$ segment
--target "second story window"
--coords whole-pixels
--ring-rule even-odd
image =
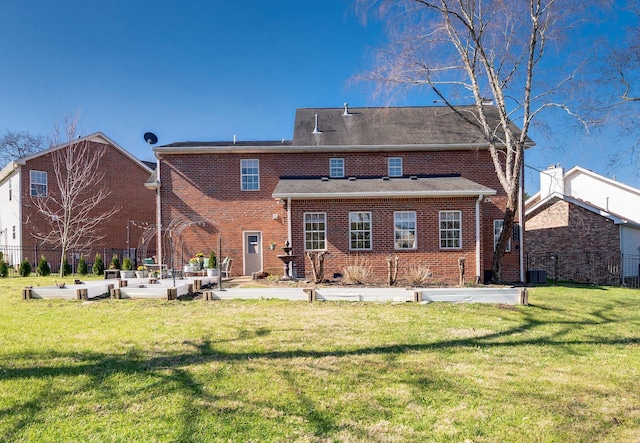
[[[248,191],[259,190],[259,159],[241,159],[241,190]]]
[[[329,176],[332,177],[344,177],[345,175],[344,164],[344,159],[342,158],[331,158],[330,161],[330,171]]]
[[[388,158],[388,177],[403,177],[402,162],[402,158],[398,157]]]
[[[30,195],[34,197],[46,197],[48,192],[47,185],[47,173],[42,171],[30,171]]]
[[[496,248],[503,230],[504,220],[500,219],[496,219],[498,220],[494,220],[494,252]],[[511,239],[509,239],[508,242],[505,252],[510,252],[511,250]],[[515,234],[515,230],[514,228],[514,232]],[[515,224],[514,227],[515,229]]]

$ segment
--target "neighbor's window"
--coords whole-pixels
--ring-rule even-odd
[[[500,219],[498,220],[494,220],[494,252],[496,248],[503,228],[504,220]],[[505,252],[510,252],[511,250],[511,239],[509,239],[508,242]],[[515,230],[514,228],[514,232],[515,234]]]
[[[12,239],[16,240],[16,227],[14,224],[12,227]]]
[[[344,159],[342,158],[331,158],[330,161],[330,171],[329,176],[332,177],[344,177],[345,173],[344,168]]]
[[[398,157],[396,158],[388,158],[388,176],[391,177],[402,177],[403,173],[402,166],[402,158]]]
[[[371,250],[372,248],[371,240],[372,236],[371,219],[371,212],[349,212],[350,234],[350,250]]]
[[[395,249],[416,249],[416,212],[410,211],[404,212],[394,212],[394,229]]]
[[[461,248],[461,211],[440,211],[439,214],[440,236],[440,249],[452,249]]]
[[[10,179],[8,182],[8,198],[10,202],[12,199],[12,183]]]
[[[326,213],[304,213],[304,220],[305,250],[326,250]]]
[[[241,162],[241,190],[248,191],[259,190],[259,159],[242,159]]]
[[[30,195],[36,197],[47,197],[47,172],[39,171],[30,171]]]

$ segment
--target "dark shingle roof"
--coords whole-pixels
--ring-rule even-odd
[[[485,143],[485,139],[476,121],[476,107],[458,107],[456,112],[448,107],[440,106],[430,107],[389,107],[349,108],[349,115],[344,115],[344,108],[306,108],[296,110],[293,145],[406,145],[417,144],[448,145]],[[494,121],[494,126],[498,127],[498,110],[492,106],[486,106],[484,110],[490,121]],[[314,134],[316,114],[318,118],[318,130],[322,133]],[[514,126],[515,131],[520,131]]]
[[[309,199],[314,198],[358,198],[371,197],[375,198],[394,197],[398,198],[407,197],[429,197],[494,195],[497,191],[459,176],[444,176],[446,177],[410,178],[393,178],[385,179],[381,178],[329,179],[293,179],[281,178],[272,195],[275,198]]]

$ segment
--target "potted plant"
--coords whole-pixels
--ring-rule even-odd
[[[203,267],[204,259],[204,255],[202,252],[198,252],[197,254],[196,252],[195,258],[196,258],[200,268],[200,270],[202,270],[204,266]]]
[[[138,266],[136,271],[135,272],[137,278],[147,278],[148,274],[148,272],[146,266],[140,265],[142,266]]]
[[[216,255],[214,251],[211,251],[208,260],[207,276],[212,277],[217,276],[218,274],[217,263],[217,259]]]
[[[133,269],[133,264],[130,258],[128,257],[123,258],[122,267],[120,274],[121,278],[133,278],[135,273]]]
[[[189,259],[188,265],[185,265],[184,270],[184,272],[189,273],[197,272],[200,268],[200,266],[199,261],[197,257],[192,257],[194,258]]]

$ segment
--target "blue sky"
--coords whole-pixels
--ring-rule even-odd
[[[291,138],[296,107],[341,107],[346,100],[351,106],[432,105],[434,97],[416,92],[390,98],[376,96],[372,85],[352,80],[372,64],[376,49],[385,43],[382,24],[369,21],[365,26],[355,12],[352,0],[303,1],[297,0],[193,1],[105,0],[16,1],[0,0],[3,22],[0,32],[0,129],[50,135],[54,122],[67,113],[80,115],[80,134],[101,131],[142,160],[153,160],[153,154],[142,138],[147,130],[157,134],[160,144],[190,140],[231,140],[235,134],[239,140],[275,140]],[[576,164],[640,188],[640,181],[629,170],[609,171],[606,158],[611,147],[611,139],[599,133],[590,138],[557,128],[564,137],[550,140],[530,134],[539,144],[527,154],[526,164],[541,169],[557,162],[568,168]],[[527,168],[527,192],[537,191],[537,172]]]

